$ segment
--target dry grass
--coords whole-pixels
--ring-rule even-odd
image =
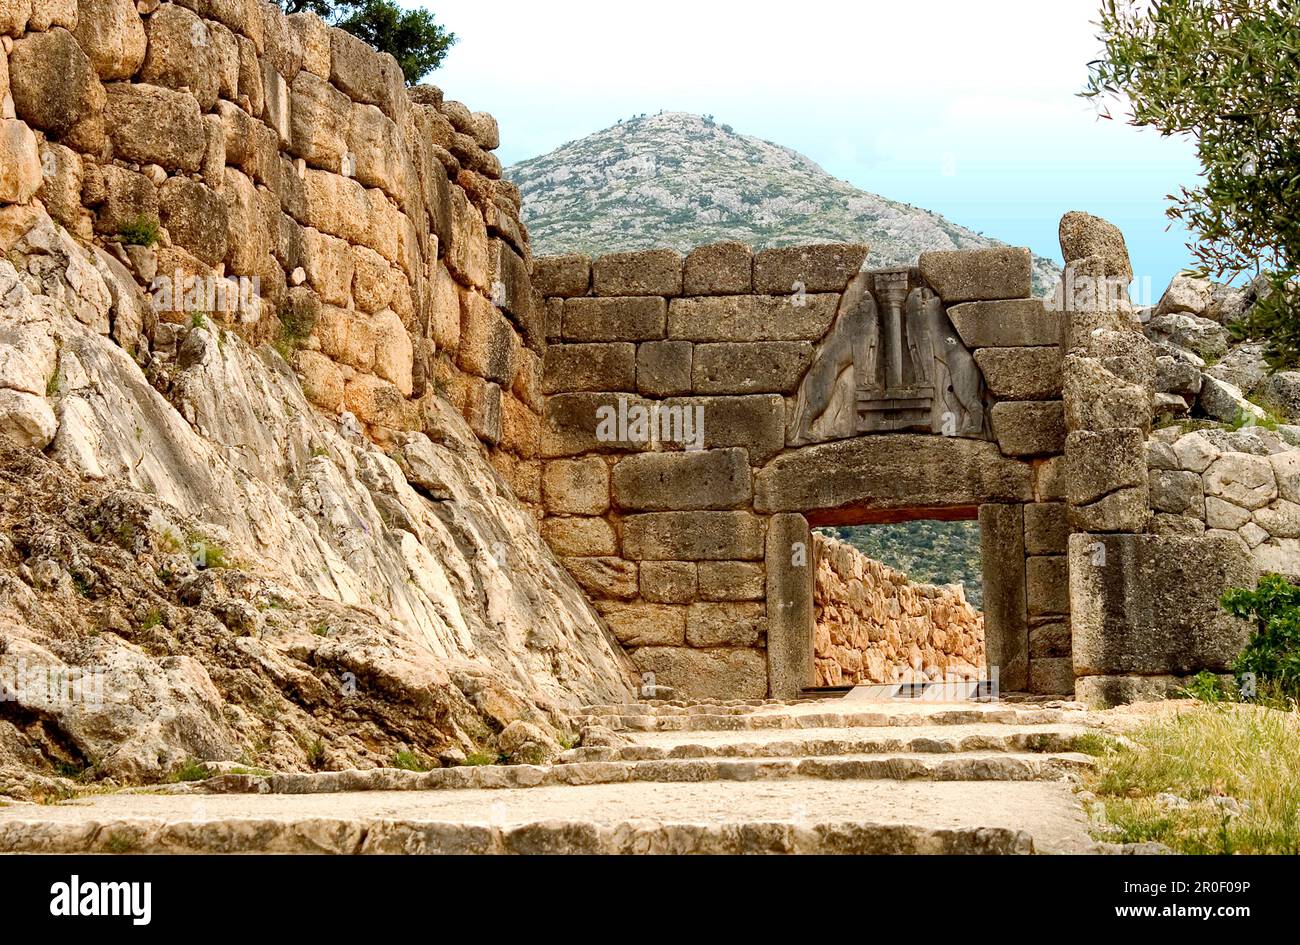
[[[1300,854],[1300,713],[1248,705],[1198,706],[1150,721],[1128,732],[1127,739],[1107,746],[1099,755],[1098,766],[1088,785],[1104,808],[1108,823],[1098,829],[1098,838],[1118,842],[1158,841],[1181,853],[1214,854],[1233,853]]]

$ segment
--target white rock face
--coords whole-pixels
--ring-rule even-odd
[[[520,719],[554,729],[580,703],[625,701],[631,694],[631,666],[489,462],[464,420],[448,405],[436,444],[423,434],[406,435],[394,458],[345,433],[307,404],[293,371],[270,349],[252,351],[235,335],[208,328],[187,330],[159,393],[133,358],[107,335],[114,296],[88,251],[37,229],[0,268],[0,431],[0,515],[0,581],[0,679],[24,666],[100,674],[100,702],[44,700],[32,686],[19,692],[18,704],[49,719],[77,763],[118,778],[156,779],[186,759],[238,760],[284,768],[386,765],[400,747],[422,752],[495,750],[495,732]],[[0,770],[41,754],[15,728],[0,721]]]

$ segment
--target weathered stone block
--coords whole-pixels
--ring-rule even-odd
[[[618,540],[612,525],[603,518],[586,517],[558,518],[550,517],[542,522],[542,535],[554,552],[561,556],[585,556],[590,557],[613,556],[618,554]]]
[[[974,358],[982,372],[990,393],[999,398],[1009,400],[1047,400],[1060,396],[1062,387],[1062,366],[1060,348],[1055,346],[1045,347],[992,348],[977,349],[974,353]]]
[[[512,366],[519,341],[508,321],[486,298],[471,290],[462,290],[460,294],[461,306],[461,327],[456,363],[465,371],[498,383],[508,383]]]
[[[1263,508],[1278,497],[1278,487],[1273,467],[1268,457],[1235,452],[1221,454],[1203,473],[1205,495],[1221,499],[1247,510],[1253,510]]]
[[[607,557],[565,557],[560,560],[577,583],[592,597],[630,600],[636,597],[638,592],[637,564],[619,558]],[[606,619],[614,627],[614,622],[606,613]],[[623,637],[619,636],[620,642],[626,642]],[[643,639],[641,643],[650,642]]]
[[[623,539],[626,558],[636,560],[759,560],[763,554],[763,520],[747,511],[675,511],[648,513],[629,516],[623,520]]]
[[[188,171],[199,171],[205,150],[206,136],[197,100],[190,94],[144,84],[123,84],[110,85],[107,89],[107,121],[116,157],[145,164],[155,163],[164,167]]]
[[[591,278],[591,260],[588,256],[571,254],[535,257],[533,261],[532,278],[533,285],[545,298],[558,297],[574,297],[586,295],[590,288]]]
[[[216,266],[225,259],[227,252],[227,209],[224,199],[206,186],[184,177],[171,177],[161,186],[159,205],[162,225],[166,227],[172,240],[208,265]]]
[[[13,43],[8,65],[9,89],[17,117],[56,138],[64,136],[95,109],[102,108],[104,92],[94,68],[71,34],[65,29],[57,28],[48,32],[31,33]]]
[[[1078,211],[1071,211],[1062,216],[1059,227],[1059,240],[1063,258],[1067,264],[1095,256],[1102,257],[1106,273],[1124,278],[1125,283],[1131,279],[1133,274],[1127,247],[1122,232],[1115,226],[1102,218]]]
[[[683,293],[688,296],[746,294],[753,292],[753,254],[751,248],[741,242],[731,241],[696,247],[686,257],[683,275]]]
[[[907,434],[885,434],[816,445],[785,453],[759,471],[755,481],[755,508],[762,512],[804,511],[816,525],[850,521],[887,521],[891,510],[932,508],[975,507],[986,502],[1022,502],[1032,500],[1030,465],[1001,455],[994,444],[970,439]]]
[[[1068,501],[1074,506],[1086,506],[1119,489],[1146,486],[1148,473],[1145,457],[1145,438],[1140,430],[1128,428],[1096,432],[1082,431],[1071,433],[1067,439],[1066,454]]]
[[[667,307],[664,299],[657,297],[621,297],[617,298],[573,298],[564,300],[562,320],[562,335],[565,341],[579,342],[652,340],[664,337],[667,319]]]
[[[686,641],[688,645],[698,647],[733,646],[759,646],[765,638],[767,630],[766,606],[761,603],[698,603],[690,605],[687,612]]]
[[[541,450],[543,456],[558,457],[593,452],[639,451],[653,447],[646,428],[646,438],[640,438],[640,428],[634,431],[629,424],[626,429],[620,431],[617,418],[620,414],[626,416],[647,406],[647,402],[628,394],[613,393],[576,392],[553,395],[547,398],[543,415]]]
[[[595,296],[674,296],[681,294],[683,261],[680,254],[670,248],[609,254],[596,259],[592,265],[592,283]]]
[[[1046,310],[1041,300],[1035,299],[1002,301],[978,301],[955,305],[948,309],[949,317],[967,348],[1059,345],[1062,339],[1064,321],[1059,312]]]
[[[1203,519],[1205,515],[1205,508],[1202,479],[1198,474],[1186,471],[1166,470],[1151,470],[1149,474],[1150,498],[1152,508],[1157,511]]]
[[[444,259],[448,268],[461,284],[477,287],[489,293],[489,251],[486,226],[481,214],[469,201],[463,189],[454,186],[450,189],[451,235]]]
[[[695,562],[669,561],[645,561],[640,564],[640,592],[642,597],[649,601],[664,603],[689,603],[695,600],[697,595],[697,566]]]
[[[378,106],[395,121],[399,118],[398,106],[405,96],[405,82],[400,66],[391,55],[379,52],[369,46],[362,40],[339,28],[330,28],[331,56],[331,81],[354,101]]]
[[[619,508],[631,511],[662,511],[739,508],[749,504],[752,495],[751,474],[746,451],[739,448],[719,450],[645,453],[624,458],[615,467],[613,473],[613,500]]]
[[[1070,531],[1064,502],[1039,502],[1026,505],[1024,509],[1025,537],[1025,550],[1028,555],[1065,554]]]
[[[132,0],[77,0],[78,13],[76,26],[72,31],[79,45],[95,67],[102,80],[128,79],[138,71],[145,57],[147,38],[143,22]]]
[[[349,304],[353,274],[354,258],[346,242],[311,228],[302,229],[304,265],[309,284],[327,304],[345,306]],[[232,198],[239,192],[234,186],[227,188],[228,220],[242,221],[245,217],[242,212],[232,213],[228,211],[243,206]],[[228,235],[228,252],[231,239],[240,240],[240,231],[232,227]],[[228,181],[235,172],[227,169]]]
[[[502,441],[502,391],[498,384],[476,377],[467,377],[466,382],[466,400],[464,408],[464,416],[474,434],[481,440],[493,446]]]
[[[1024,299],[1030,298],[1032,259],[1027,248],[998,247],[982,249],[928,252],[920,254],[919,265],[922,277],[939,295],[945,303],[985,300]]]
[[[1091,708],[1100,709],[1134,703],[1158,701],[1180,697],[1191,681],[1190,676],[1158,675],[1154,676],[1132,675],[1099,675],[1079,677],[1075,681],[1075,698]]]
[[[1074,665],[1077,676],[1134,674],[1150,676],[1227,670],[1243,648],[1251,630],[1249,624],[1224,612],[1218,601],[1228,587],[1253,587],[1257,575],[1248,551],[1235,539],[1207,537],[1186,538],[1149,535],[1075,535],[1070,540],[1070,594]]]
[[[839,296],[827,294],[812,294],[799,297],[760,295],[729,296],[673,299],[668,304],[668,337],[695,341],[738,342],[781,341],[814,341],[822,337],[831,324],[839,301]]]
[[[990,669],[997,668],[1000,688],[1005,691],[1016,691],[1027,686],[1029,660],[1023,506],[1019,504],[988,504],[980,505],[979,514],[984,600],[986,659]]]
[[[1031,660],[1029,666],[1029,691],[1036,694],[1073,695],[1075,688],[1075,681],[1071,659],[1066,658],[1039,658]]]
[[[201,110],[209,111],[217,100],[219,81],[219,65],[216,55],[217,48],[205,21],[179,4],[169,3],[162,5],[146,22],[148,38],[147,53],[139,74],[140,81],[177,90],[187,90],[197,98]]]
[[[571,460],[558,460],[546,463],[542,475],[542,495],[547,511],[553,513],[587,515],[601,515],[608,510],[610,502],[608,466],[599,456]]]
[[[411,407],[398,389],[391,384],[371,375],[359,374],[347,381],[344,394],[345,407],[364,423],[394,430],[406,429],[411,426]]]
[[[690,398],[674,398],[663,402],[668,409],[693,410],[703,420],[698,425],[703,431],[703,446],[706,450],[738,446],[747,449],[751,466],[761,465],[783,449],[785,440],[785,408],[783,398],[777,394],[742,396],[721,396]]]
[[[753,262],[753,281],[756,293],[782,295],[817,292],[843,292],[848,283],[861,268],[869,252],[869,246],[860,244],[827,244],[766,249],[755,254]]]
[[[312,167],[339,173],[345,156],[350,153],[346,137],[348,131],[352,104],[348,98],[323,79],[305,70],[295,78],[291,88],[291,100],[288,149],[290,153],[305,160]],[[223,108],[223,114],[230,110]]]
[[[630,655],[639,672],[653,674],[655,684],[670,687],[672,698],[756,699],[766,696],[768,688],[766,667],[762,651],[754,648],[726,648],[702,649],[679,647],[650,646],[634,649]]]
[[[792,393],[811,362],[814,347],[806,342],[757,342],[753,343],[719,343],[697,344],[693,354],[693,384],[696,394]]]
[[[37,140],[30,128],[22,121],[14,119],[0,119],[0,203],[27,203],[42,185],[42,167],[38,151]]]
[[[1064,361],[1063,399],[1067,424],[1070,429],[1096,431],[1120,428],[1149,429],[1152,418],[1152,392],[1149,387],[1124,380],[1106,368],[1100,359],[1071,354]]]
[[[597,606],[619,642],[628,647],[649,646],[683,646],[686,641],[686,625],[687,611],[685,607],[639,602],[620,604],[602,602]]]
[[[763,566],[755,563],[734,561],[699,562],[698,569],[699,596],[702,601],[731,601],[762,600],[765,594],[765,572]]]
[[[1025,456],[1058,453],[1063,450],[1066,432],[1063,407],[1061,401],[1006,401],[995,404],[990,412],[995,436],[1000,450],[1007,456]]]
[[[1026,558],[1026,590],[1027,612],[1029,617],[1067,614],[1069,607],[1067,557],[1063,555],[1033,556]]]
[[[1029,651],[1031,660],[1046,658],[1064,658],[1069,660],[1071,656],[1071,637],[1069,623],[1065,620],[1051,620],[1044,622],[1037,622],[1029,628]]]
[[[636,349],[636,389],[646,396],[665,397],[692,393],[693,346],[691,342],[675,340],[642,342]]]
[[[634,391],[637,386],[637,350],[635,344],[616,343],[556,344],[548,346],[544,354],[543,389],[547,394],[578,391]]]
[[[766,597],[768,616],[767,661],[771,695],[775,698],[791,698],[798,695],[801,689],[815,684],[813,634],[815,619],[815,565],[812,533],[807,520],[800,514],[781,514],[771,517],[765,557]]]

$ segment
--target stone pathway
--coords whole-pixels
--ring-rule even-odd
[[[262,776],[227,774],[199,783],[88,796],[56,805],[17,804],[0,808],[0,852],[643,853],[1045,853],[1094,851],[1072,783],[1092,759],[1076,751],[1078,738],[1096,725],[1086,712],[1064,703],[1053,706],[866,704],[840,700],[797,703],[657,703],[590,707],[582,721],[613,732],[610,746],[571,749],[553,765],[458,767],[422,773],[390,769]]]

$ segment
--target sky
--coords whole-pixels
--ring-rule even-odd
[[[507,0],[399,0],[405,6],[426,6],[459,38],[441,67],[428,78],[450,97],[497,116],[502,131],[498,155],[505,165],[536,156],[639,113],[665,110],[712,114],[721,124],[802,152],[832,174],[865,190],[941,213],[956,223],[1060,262],[1057,226],[1063,212],[1080,209],[1104,217],[1124,230],[1135,270],[1134,302],[1152,304],[1174,274],[1192,263],[1184,230],[1169,227],[1167,195],[1198,180],[1193,142],[1128,126],[1121,102],[1111,105],[1115,120],[1099,119],[1095,105],[1077,96],[1101,47],[1093,23],[1100,0],[801,0],[797,3],[660,0],[653,3],[575,0],[524,3]]]

